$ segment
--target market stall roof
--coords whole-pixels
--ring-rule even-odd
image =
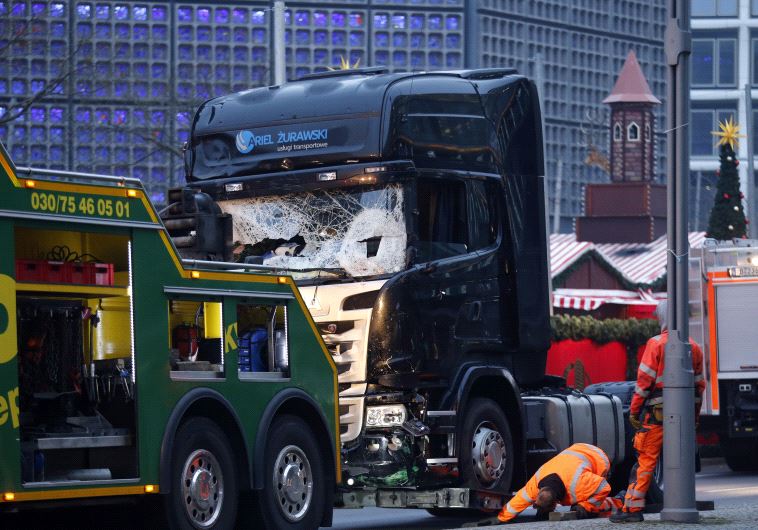
[[[558,288],[553,291],[553,306],[559,308],[592,311],[605,304],[633,305],[650,306],[657,305],[660,300],[666,297],[666,292],[653,293],[642,289],[635,291],[591,289],[572,289]]]
[[[567,234],[554,234],[550,235],[551,275],[553,281],[579,261],[591,256],[615,271],[629,284],[637,288],[645,288],[662,280],[666,273],[667,259],[666,251],[668,239],[665,235],[650,243],[594,243],[577,241],[574,233]],[[689,239],[691,248],[699,248],[705,239],[705,232],[690,232]]]

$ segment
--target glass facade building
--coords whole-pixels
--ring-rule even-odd
[[[182,182],[181,144],[186,140],[193,109],[208,97],[271,83],[272,20],[270,2],[202,2],[0,0],[0,138],[17,164],[139,177],[147,184],[156,203],[165,202],[165,188]],[[662,43],[665,20],[665,1],[551,0],[334,0],[288,2],[285,16],[287,77],[291,79],[347,61],[357,66],[386,66],[393,71],[456,69],[467,67],[513,67],[536,79],[542,94],[550,211],[559,208],[561,231],[570,231],[572,218],[582,212],[583,184],[610,179],[598,166],[585,163],[591,145],[608,152],[608,109],[600,102],[609,92],[629,50],[634,49],[655,96],[665,97],[665,68]],[[730,39],[717,39],[709,44],[716,53],[729,53]],[[12,113],[40,91],[45,91],[16,119]],[[727,80],[729,72],[716,69],[710,74],[717,82]],[[662,135],[656,164],[661,172]]]

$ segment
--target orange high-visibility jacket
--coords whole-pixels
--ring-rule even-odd
[[[668,337],[668,331],[664,331],[659,335],[648,340],[638,369],[637,380],[630,408],[630,414],[638,417],[645,402],[649,406],[663,403],[662,391],[664,386],[663,382],[665,351],[665,347]],[[703,354],[700,348],[694,341],[690,340],[694,375],[695,397],[695,411],[697,419],[700,412],[702,397],[705,387],[703,371]]]
[[[553,473],[558,474],[566,489],[566,496],[558,502],[563,505],[581,504],[586,509],[592,512],[599,511],[604,508],[604,502],[610,491],[610,486],[605,479],[610,469],[609,459],[602,449],[592,445],[583,443],[578,443],[572,445],[541,466],[522,489],[510,500],[497,517],[504,522],[509,521],[533,504],[537,497],[539,490],[538,484],[541,479]]]

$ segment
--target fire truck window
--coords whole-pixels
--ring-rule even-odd
[[[419,179],[417,183],[417,207],[418,215],[416,252],[417,250],[416,262],[421,263],[467,253],[468,228],[466,213],[466,193],[465,184],[461,181],[438,179]]]
[[[238,371],[241,376],[265,373],[288,377],[289,356],[287,330],[287,316],[286,305],[281,304],[254,304],[238,303],[237,307],[238,343]]]
[[[210,300],[206,301],[186,300],[173,299],[169,301],[170,353],[171,370],[179,372],[209,372],[220,373],[224,371],[222,302]]]

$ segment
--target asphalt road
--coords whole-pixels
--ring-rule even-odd
[[[46,530],[57,529],[150,529],[157,528],[156,524],[148,519],[138,506],[99,506],[90,508],[50,509],[20,514],[0,515],[0,528],[29,530],[38,528]],[[724,509],[743,512],[750,511],[756,515],[748,520],[758,521],[758,473],[734,473],[720,460],[704,461],[702,471],[697,478],[697,500],[715,500],[717,511]],[[403,510],[367,508],[360,510],[335,510],[334,529],[349,530],[429,528],[446,529],[459,528],[466,519],[433,517],[422,510]],[[528,510],[516,520],[525,527],[544,527],[545,523],[534,523],[532,510]],[[560,523],[561,528],[571,523]]]
[[[758,473],[736,473],[731,471],[721,459],[707,459],[702,462],[702,471],[697,475],[696,490],[697,500],[714,500],[717,508],[754,506],[758,517]],[[354,529],[359,530],[378,529],[387,530],[414,528],[432,528],[443,529],[460,528],[462,523],[471,519],[436,518],[421,510],[403,510],[372,508],[365,508],[361,510],[336,510],[333,528],[344,530]],[[530,510],[524,512],[515,522],[519,523],[533,523],[534,510]],[[538,526],[544,526],[544,522]]]

